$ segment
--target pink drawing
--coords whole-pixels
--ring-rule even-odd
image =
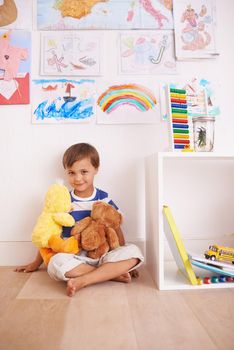
[[[52,65],[56,65],[57,70],[58,72],[62,72],[61,67],[65,68],[68,66],[66,65],[62,62],[64,58],[65,57],[62,57],[58,58],[56,53],[53,51],[52,53],[53,57],[48,59],[48,61],[47,59],[49,65],[54,66]]]
[[[167,17],[163,15],[160,11],[157,10],[153,7],[152,2],[151,0],[140,0],[140,3],[146,11],[147,12],[151,14],[155,19],[158,23],[159,29],[163,27],[163,25],[162,21],[164,20],[168,22],[169,21]]]
[[[193,8],[189,4],[186,9],[182,15],[181,22],[186,24],[182,31],[182,35],[181,38],[184,44],[182,47],[185,50],[189,50],[193,51],[203,49],[210,44],[211,40],[210,34],[205,30],[207,21],[207,19],[202,19],[206,14],[207,10],[205,5],[202,5],[201,9],[198,15]]]
[[[135,1],[132,1],[132,2],[128,11],[127,21],[130,22],[133,20],[134,14]]]
[[[11,80],[17,77],[17,74],[19,70],[20,61],[25,60],[28,56],[28,50],[26,49],[10,45],[10,32],[8,32],[3,34],[0,38],[0,69],[4,71],[4,77],[3,79],[7,81]]]

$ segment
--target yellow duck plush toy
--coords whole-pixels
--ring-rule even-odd
[[[75,225],[74,218],[68,213],[71,209],[71,200],[69,191],[63,184],[54,184],[49,187],[45,197],[45,204],[43,210],[38,219],[32,233],[32,241],[39,250],[45,264],[48,265],[50,258],[54,255],[59,252],[74,253],[72,254],[78,253],[79,249],[77,240],[73,237],[64,240],[61,238],[62,226],[71,227]]]

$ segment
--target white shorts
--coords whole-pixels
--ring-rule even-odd
[[[47,271],[50,277],[56,280],[61,280],[66,281],[70,279],[64,276],[67,272],[78,266],[82,264],[87,264],[98,267],[104,263],[111,262],[116,262],[126,260],[133,258],[139,259],[139,263],[129,270],[129,271],[133,270],[137,268],[144,262],[144,258],[140,250],[136,245],[132,244],[126,244],[104,254],[100,259],[92,259],[86,256],[86,252],[82,251],[77,255],[66,253],[58,253],[51,258],[48,266]]]

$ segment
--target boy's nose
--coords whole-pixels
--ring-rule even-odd
[[[82,177],[82,175],[80,174],[76,174],[75,179],[76,183],[77,182],[81,181]]]

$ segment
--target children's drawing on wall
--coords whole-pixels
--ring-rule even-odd
[[[84,29],[173,29],[172,4],[172,0],[84,0],[37,0],[37,19],[38,29],[47,30]]]
[[[191,78],[181,78],[161,85],[160,89],[161,105],[161,113],[163,121],[168,119],[167,87],[169,83],[170,88],[182,89],[186,90],[186,95],[188,106],[188,113],[189,117],[203,116],[216,117],[220,114],[220,110],[217,97],[219,88],[219,83],[212,80],[208,78],[202,77],[195,77]]]
[[[176,73],[176,63],[174,49],[174,40],[172,31],[156,31],[146,33],[144,32],[120,34],[120,74],[171,74]]]
[[[32,0],[0,0],[0,27],[3,27],[9,29],[21,29],[30,30],[32,27]]]
[[[175,25],[175,33],[176,55],[178,59],[207,58],[214,58],[217,54],[215,32],[216,27],[215,10],[215,0],[193,0],[189,1],[185,0],[174,1],[173,9]]]
[[[87,79],[76,80],[60,79],[37,79],[32,81],[33,101],[33,107],[32,122],[44,124],[53,123],[86,123],[90,122],[94,119],[95,99],[95,80]]]
[[[194,147],[193,122],[192,124],[193,117],[216,117],[221,113],[217,101],[217,93],[218,86],[209,80],[204,78],[183,78],[185,79],[175,82],[166,83],[160,87],[161,103],[161,114],[164,120],[168,120],[171,148],[174,151],[180,151],[186,149],[193,149]]]
[[[29,32],[19,31],[0,31],[0,104],[29,104],[29,89],[30,67],[30,58],[31,36]]]
[[[70,32],[48,33],[41,33],[41,75],[60,75],[85,76],[90,75],[95,76],[101,74],[100,59],[100,47],[101,35],[99,34],[69,31]]]
[[[97,102],[97,122],[103,124],[135,124],[140,123],[144,124],[149,123],[156,123],[160,120],[159,105],[159,101],[158,97],[159,91],[157,84],[153,83],[152,82],[149,88],[149,81],[142,83],[131,82],[118,84],[104,84],[100,88],[100,93]]]

